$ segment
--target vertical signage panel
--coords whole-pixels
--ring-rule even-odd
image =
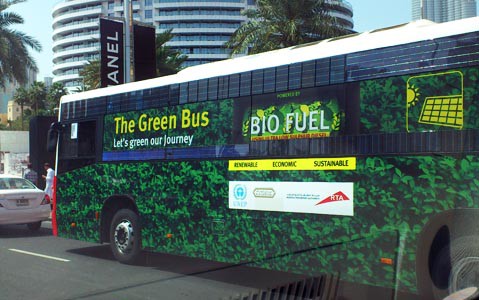
[[[157,77],[156,74],[156,58],[155,39],[156,37],[155,32],[155,28],[150,26],[145,26],[137,24],[133,24],[134,48],[134,59],[135,81],[138,81]]]
[[[101,64],[100,70],[101,76],[101,87],[123,84],[124,82],[124,49],[123,26],[123,22],[121,21],[100,18],[100,26]]]

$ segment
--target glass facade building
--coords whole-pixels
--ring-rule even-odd
[[[184,65],[186,67],[229,58],[231,53],[223,46],[233,33],[247,18],[241,14],[242,10],[254,7],[256,1],[250,0],[155,0],[133,0],[132,5],[132,15],[134,20],[155,26],[157,33],[172,29],[175,36],[167,45],[187,55],[188,59]],[[124,6],[122,0],[68,0],[56,5],[53,10],[53,64],[54,82],[62,82],[71,91],[83,85],[78,73],[86,62],[99,58],[99,42],[98,16],[105,16],[119,18],[123,17]],[[352,7],[347,1],[330,0],[331,8],[331,15],[335,16],[342,25],[349,29],[353,29],[353,14]]]
[[[476,0],[412,0],[412,19],[414,20],[427,19],[439,23],[452,21],[477,16],[477,11]]]

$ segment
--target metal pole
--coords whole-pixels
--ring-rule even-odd
[[[127,83],[131,82],[131,27],[131,11],[130,0],[124,0],[124,8],[125,30],[125,51],[124,55],[125,63],[124,62],[125,70],[125,83]]]

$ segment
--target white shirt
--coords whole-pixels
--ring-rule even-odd
[[[45,193],[47,193],[51,200],[53,196],[53,187],[54,171],[52,168],[48,168],[50,169],[47,169],[47,174],[45,180],[46,180]]]

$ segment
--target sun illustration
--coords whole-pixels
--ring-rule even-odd
[[[306,114],[309,114],[309,107],[306,105],[301,105],[300,108],[301,111]]]
[[[266,115],[265,114],[264,110],[260,109],[258,109],[256,113],[258,117],[262,118]]]
[[[413,85],[409,85],[408,83],[407,92],[407,105],[408,107],[415,106],[419,100],[420,93],[419,92],[419,88],[418,88]]]

